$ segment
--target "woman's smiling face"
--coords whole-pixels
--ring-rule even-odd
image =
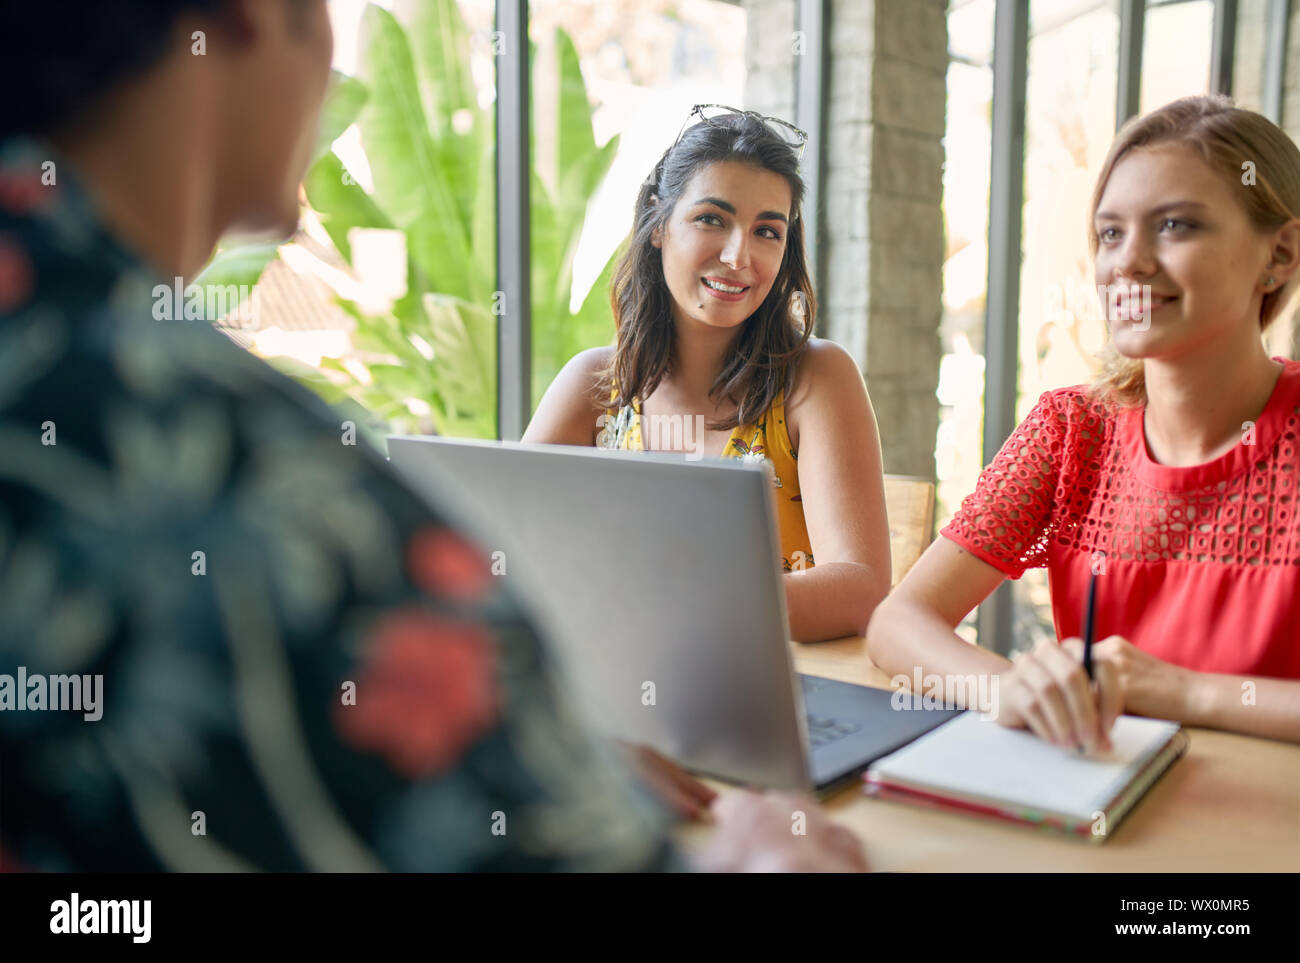
[[[741,162],[725,161],[703,166],[686,185],[662,232],[656,228],[651,241],[661,251],[664,276],[673,300],[673,319],[678,325],[688,321],[724,328],[739,326],[762,305],[778,275],[785,252],[792,197],[790,183],[780,174]]]
[[[1244,335],[1247,329],[1257,338],[1264,282],[1270,261],[1271,238],[1254,225],[1230,185],[1192,150],[1179,144],[1133,149],[1114,166],[1098,205],[1094,223],[1098,238],[1095,266],[1095,283],[1127,289],[1132,285],[1151,287],[1150,318],[1133,316],[1121,294],[1118,316],[1110,320],[1111,334],[1118,352],[1130,358],[1172,358]]]

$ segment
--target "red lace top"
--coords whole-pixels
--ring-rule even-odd
[[[1300,524],[1296,515],[1300,469],[1300,362],[1288,362],[1263,412],[1253,426],[1243,426],[1243,440],[1224,456],[1194,467],[1169,467],[1154,462],[1146,448],[1142,409],[1119,409],[1092,401],[1083,385],[1047,392],[1013,433],[941,534],[1014,579],[1030,568],[1047,566],[1057,638],[1081,635],[1087,587],[1094,564],[1098,570],[1095,639],[1118,634],[1158,658],[1199,671],[1300,679]]]

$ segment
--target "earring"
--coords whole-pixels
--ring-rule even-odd
[[[1270,290],[1273,286],[1275,282],[1274,278],[1271,274],[1265,278],[1265,291]]]

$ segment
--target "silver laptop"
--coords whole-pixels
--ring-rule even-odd
[[[951,718],[954,710],[894,710],[889,692],[795,674],[792,664],[771,482],[763,466],[719,459],[691,460],[679,455],[393,435],[388,440],[390,460],[412,487],[453,516],[490,556],[498,575],[533,612],[559,658],[578,708],[593,728],[619,739],[651,745],[693,771],[759,787],[826,791],[856,776],[865,766]]]

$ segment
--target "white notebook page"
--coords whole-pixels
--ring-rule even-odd
[[[891,782],[998,801],[1029,809],[1048,810],[1086,821],[1124,789],[1149,758],[1159,751],[1180,726],[1175,722],[1128,716],[1120,716],[1111,732],[1113,751],[1083,755],[1053,745],[1025,730],[1009,729],[970,711],[873,764],[868,771]]]

